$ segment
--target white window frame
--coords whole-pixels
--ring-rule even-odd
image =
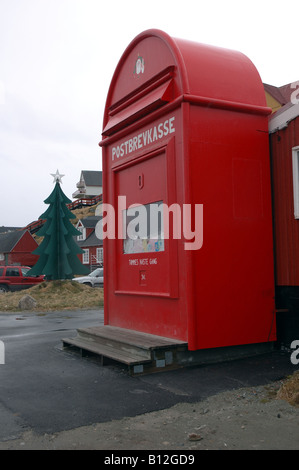
[[[295,219],[299,219],[299,146],[297,146],[292,149],[292,157],[293,179],[293,189],[294,209],[294,217]]]
[[[83,249],[82,259],[82,263],[85,264],[89,264],[89,249]]]
[[[83,225],[79,222],[76,228],[81,232],[81,233],[82,234],[77,236],[77,241],[84,241],[86,238],[86,230]]]
[[[96,248],[96,262],[98,263],[102,263],[103,261],[103,247],[98,247],[100,248]]]

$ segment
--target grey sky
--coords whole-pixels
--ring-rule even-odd
[[[58,169],[63,174],[62,189],[69,198],[76,189],[81,170],[101,170],[101,151],[98,145],[100,141],[105,100],[112,75],[123,52],[134,37],[146,29],[155,28],[160,29],[173,36],[241,51],[249,57],[257,68],[264,82],[278,86],[299,80],[299,69],[297,63],[297,21],[299,6],[297,0],[273,1],[264,0],[247,2],[234,1],[168,0],[152,0],[148,2],[133,0],[111,0],[107,2],[100,0],[0,0],[0,155],[1,181],[0,226],[23,226],[38,218],[47,207],[43,202],[53,189],[53,174]]]

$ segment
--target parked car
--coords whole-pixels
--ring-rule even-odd
[[[88,275],[86,276],[73,278],[72,280],[89,286],[92,287],[102,287],[104,283],[103,270],[103,268],[97,268]]]
[[[28,276],[27,273],[32,268],[25,266],[0,266],[0,294],[9,291],[16,291],[32,287],[44,281],[45,277],[44,275],[38,276]]]

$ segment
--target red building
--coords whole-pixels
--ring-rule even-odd
[[[1,233],[0,236],[0,265],[19,265],[32,266],[36,263],[38,259],[38,255],[33,255],[32,252],[39,246],[28,230],[16,230],[11,232]]]
[[[78,255],[80,260],[82,264],[90,266],[90,270],[103,265],[103,241],[98,239],[96,235],[96,224],[99,222],[100,218],[99,216],[92,216],[79,220],[76,227],[81,233],[77,238],[77,242],[80,248],[84,250],[83,254]]]
[[[272,115],[269,122],[270,146],[270,152],[272,175],[273,209],[273,217],[275,256],[276,307],[278,308],[277,318],[278,338],[284,343],[289,345],[292,340],[299,338],[299,213],[299,103],[289,102]]]

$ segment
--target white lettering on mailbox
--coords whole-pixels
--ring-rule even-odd
[[[175,128],[174,123],[175,118],[174,116],[160,123],[156,126],[154,126],[138,134],[116,146],[112,148],[112,161],[121,157],[123,157],[135,151],[145,147],[150,144],[161,139],[166,136],[175,132]]]

